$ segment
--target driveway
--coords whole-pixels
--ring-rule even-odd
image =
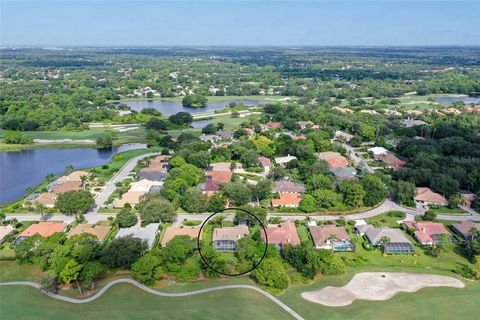
[[[90,211],[88,211],[93,213],[97,212],[98,208],[103,207],[105,203],[116,188],[115,183],[119,182],[124,180],[134,168],[141,159],[152,156],[159,155],[160,153],[156,152],[137,156],[131,159],[113,176],[111,180],[107,182],[103,189],[96,195],[95,200],[95,208]]]

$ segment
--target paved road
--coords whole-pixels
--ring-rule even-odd
[[[112,178],[109,182],[107,182],[105,186],[99,194],[95,198],[95,208],[89,212],[96,212],[97,209],[103,206],[113,192],[116,188],[115,184],[118,182],[123,181],[133,169],[141,159],[152,156],[161,154],[157,152],[156,153],[152,153],[140,155],[133,158],[128,161]]]
[[[374,174],[374,170],[370,167],[366,161],[365,161],[360,157],[355,155],[355,148],[347,144],[342,144],[342,146],[346,149],[347,149],[349,156],[357,165],[361,169],[365,171],[370,174]]]
[[[228,285],[212,287],[204,289],[180,293],[168,293],[155,290],[144,285],[132,279],[118,279],[112,281],[102,288],[93,296],[83,299],[77,299],[63,296],[48,292],[41,291],[52,298],[53,298],[67,302],[77,304],[84,304],[95,300],[101,296],[111,287],[120,283],[129,283],[147,292],[158,296],[169,297],[182,297],[200,294],[229,289],[248,289],[253,290],[263,295],[271,300],[287,312],[294,318],[298,320],[303,320],[302,317],[288,306],[269,293],[257,287],[249,285]],[[17,281],[13,282],[8,282],[0,283],[0,286],[7,286],[26,285],[41,290],[41,287],[38,283],[25,281]]]

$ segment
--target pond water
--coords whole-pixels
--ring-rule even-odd
[[[179,112],[187,112],[192,114],[206,112],[210,112],[222,109],[228,106],[230,102],[235,102],[237,104],[243,104],[249,106],[255,106],[263,104],[269,103],[269,101],[252,100],[227,100],[219,102],[209,103],[205,107],[197,108],[191,108],[185,107],[179,102],[168,101],[158,100],[140,100],[136,101],[123,102],[132,108],[132,110],[139,111],[145,108],[154,108],[160,111],[163,115],[168,116],[175,114]]]
[[[437,97],[439,98],[435,98],[434,101],[440,103],[444,104],[448,104],[460,101],[462,101],[466,104],[475,103],[480,103],[480,97]]]
[[[212,122],[211,118],[206,120],[197,120],[192,122],[191,125],[192,128],[203,128]]]
[[[20,197],[24,194],[27,187],[33,187],[39,184],[45,179],[48,174],[60,174],[64,172],[66,166],[71,165],[76,169],[88,168],[108,163],[115,153],[136,149],[142,149],[148,146],[145,144],[126,144],[121,146],[109,149],[82,148],[62,149],[33,149],[10,152],[0,152],[0,203],[8,202]]]

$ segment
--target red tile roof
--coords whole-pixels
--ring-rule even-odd
[[[281,193],[279,199],[272,199],[272,206],[284,206],[295,205],[299,205],[301,201],[301,195],[298,193]]]
[[[271,225],[267,226],[266,231],[269,244],[278,244],[285,245],[289,244],[294,245],[300,245],[300,240],[297,231],[295,227],[295,224],[289,221],[280,223],[277,227],[277,225]],[[265,233],[261,232],[262,239],[265,241]]]
[[[258,157],[259,162],[261,163],[263,167],[271,167],[272,165],[271,160],[268,158],[263,156],[259,156],[261,157]]]
[[[52,187],[51,190],[54,193],[61,193],[70,191],[81,190],[82,188],[82,182],[80,181],[67,181],[59,185],[57,185]]]
[[[199,232],[200,228],[196,227],[187,227],[189,226],[181,227],[175,227],[171,226],[166,229],[166,230],[161,242],[162,246],[166,245],[169,242],[176,236],[186,235],[190,237],[192,239],[197,239]]]
[[[386,155],[381,155],[380,158],[385,164],[390,167],[396,169],[402,168],[406,166],[406,162],[402,160],[391,154],[384,154]]]
[[[211,181],[218,182],[230,182],[232,177],[232,173],[231,172],[213,171],[209,171],[206,173],[206,177]]]
[[[451,235],[442,223],[433,222],[429,221],[418,221],[420,222],[412,221],[406,221],[405,224],[409,229],[416,228],[415,236],[423,243],[429,242],[433,242],[432,235],[442,235],[440,234]]]
[[[331,151],[327,152],[322,152],[318,154],[319,159],[322,160],[326,161],[329,167],[332,168],[346,167],[348,166],[348,162],[346,158],[339,153],[335,152],[329,152]]]
[[[48,237],[57,232],[63,232],[66,227],[67,227],[67,224],[58,222],[39,222],[39,223],[31,225],[20,234],[20,237],[29,237],[38,234],[43,237]]]

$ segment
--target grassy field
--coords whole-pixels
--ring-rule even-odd
[[[113,130],[106,128],[94,128],[89,130],[79,131],[29,131],[25,132],[34,139],[38,139],[57,140],[61,139],[84,140],[96,140],[96,138],[107,132],[111,132]],[[15,151],[26,149],[45,148],[69,148],[90,147],[95,146],[95,143],[91,144],[79,143],[57,144],[23,144],[21,145],[0,143],[0,152]],[[136,129],[124,132],[116,132],[116,138],[113,144],[116,146],[128,143],[132,143],[136,142],[141,143],[146,143],[146,132],[145,128]],[[5,132],[4,130],[0,130],[0,139],[2,139]]]
[[[0,287],[0,301],[9,302],[1,304],[2,319],[56,319],[60,314],[63,319],[171,319],[292,319],[289,315],[279,307],[260,294],[250,290],[238,289],[228,290],[190,297],[174,298],[157,297],[129,285],[123,284],[117,286],[95,301],[85,305],[75,305],[54,300],[42,294],[35,289],[22,287]],[[28,308],[22,307],[28,304]]]
[[[259,294],[249,290],[235,289],[181,298],[170,298],[154,296],[127,284],[121,284],[113,287],[99,299],[85,305],[75,305],[54,300],[29,287],[0,287],[0,310],[4,319],[50,319],[62,314],[62,318],[69,319],[95,318],[136,319],[165,318],[174,319],[289,319],[292,318],[272,302]],[[350,269],[348,273],[341,276],[325,277],[308,285],[293,285],[278,298],[291,307],[306,319],[367,319],[393,319],[471,319],[477,311],[477,301],[480,294],[480,283],[471,281],[464,289],[444,288],[427,288],[415,293],[400,293],[390,300],[378,302],[368,301],[355,301],[352,305],[339,308],[328,307],[306,301],[301,296],[301,292],[316,290],[330,285],[335,286],[345,285],[356,272],[369,271],[400,271],[438,273],[416,267],[382,266],[381,268],[369,266],[360,268]],[[241,284],[252,283],[245,277],[233,277],[223,280],[203,281],[180,285],[172,284],[158,287],[162,292],[184,292],[219,285],[241,283]],[[28,279],[27,273],[38,272],[38,268],[21,266],[22,279]],[[6,276],[3,271],[4,261],[0,265],[2,272],[1,282],[11,280],[11,275]],[[26,304],[29,308],[22,308]]]

